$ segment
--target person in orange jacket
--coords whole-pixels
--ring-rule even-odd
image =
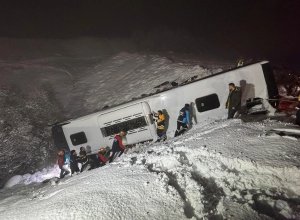
[[[154,111],[153,115],[155,122],[156,120],[157,126],[157,132],[158,140],[156,141],[166,140],[166,139],[165,122],[166,118],[162,111],[160,109],[156,114]]]

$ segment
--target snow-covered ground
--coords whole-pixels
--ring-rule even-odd
[[[57,167],[32,175],[18,176],[7,183],[7,187],[11,188],[2,189],[0,193],[0,219],[204,219],[300,219],[300,148],[299,139],[288,136],[280,136],[268,130],[276,128],[299,129],[289,124],[269,120],[245,123],[238,120],[222,120],[218,121],[209,121],[195,126],[183,136],[175,138],[169,138],[165,143],[148,143],[129,149],[127,153],[114,162],[103,167],[65,178],[57,183],[51,181],[47,183],[24,185],[30,182],[40,182],[59,173]],[[21,185],[12,186],[17,183]]]

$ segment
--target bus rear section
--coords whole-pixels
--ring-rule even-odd
[[[122,130],[126,130],[127,132],[126,140],[124,140],[125,144],[129,145],[138,143],[146,141],[157,140],[156,127],[153,121],[149,104],[146,102],[142,102],[133,104],[116,109],[98,116],[98,124],[103,137],[103,142],[106,146],[110,146],[115,135]]]

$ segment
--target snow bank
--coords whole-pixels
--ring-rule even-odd
[[[17,175],[10,178],[6,183],[4,187],[5,188],[9,188],[19,184],[23,184],[27,185],[33,183],[40,183],[48,179],[50,179],[54,177],[59,177],[60,171],[59,167],[56,164],[54,167],[46,168],[33,174]]]
[[[4,157],[0,162],[0,186],[1,188],[8,177],[14,174],[26,173],[45,166],[48,162],[51,155],[56,149],[49,147],[50,131],[48,126],[56,122],[85,115],[100,110],[105,107],[119,104],[149,93],[153,93],[166,87],[154,88],[169,80],[168,86],[171,86],[170,82],[181,83],[193,77],[201,77],[206,76],[216,71],[220,71],[219,67],[206,69],[198,65],[202,62],[191,61],[177,62],[171,58],[157,55],[122,52],[122,48],[118,50],[113,49],[113,43],[103,39],[51,40],[47,41],[25,40],[16,41],[8,39],[0,40],[3,45],[15,45],[18,51],[5,50],[12,53],[1,56],[0,50],[0,101],[1,105],[0,112],[0,141]],[[26,151],[25,161],[21,163],[24,159],[23,151]],[[39,48],[38,51],[32,48]]]
[[[57,185],[42,185],[38,190],[30,191],[26,193],[17,191],[11,194],[4,190],[1,194],[2,200],[0,204],[0,218],[7,219],[34,219],[36,215],[41,219],[157,219],[208,219],[212,218],[251,219],[299,219],[300,178],[299,139],[287,139],[278,135],[267,133],[272,128],[290,128],[290,125],[271,121],[266,121],[258,123],[243,123],[238,120],[224,120],[215,122],[209,122],[195,126],[184,136],[170,139],[163,143],[151,143],[137,146],[131,149],[115,162],[104,167],[61,180]],[[18,183],[20,177],[14,177]]]

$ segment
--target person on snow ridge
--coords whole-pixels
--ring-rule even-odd
[[[119,153],[119,156],[118,154],[119,158],[123,153],[125,149],[125,146],[124,146],[122,138],[125,138],[127,134],[125,130],[121,130],[119,134],[115,135],[113,142],[112,148],[109,159],[109,163],[111,163],[114,159],[116,153]]]
[[[83,147],[80,147],[79,157],[78,162],[82,163],[81,164],[81,168],[80,172],[84,171],[88,164],[88,159],[85,147],[81,146]]]
[[[297,110],[296,115],[296,119],[295,123],[300,126],[300,95],[299,93],[298,100],[298,106],[296,108]]]
[[[165,116],[161,110],[160,109],[157,113],[153,112],[153,116],[155,121],[156,121],[157,125],[157,130],[158,140],[157,140],[158,142],[162,140],[166,140],[167,136],[166,138],[165,125]]]
[[[76,150],[72,150],[71,152],[70,159],[70,165],[71,173],[74,174],[74,172],[79,173],[80,171],[78,166],[78,162],[79,158],[77,155]]]
[[[64,150],[60,150],[57,155],[58,155],[58,157],[57,162],[60,169],[61,169],[60,176],[61,179],[65,177],[64,176],[68,175],[70,172],[65,165],[66,159],[65,155],[65,151]]]
[[[239,87],[236,87],[234,83],[229,83],[229,93],[228,98],[225,105],[226,109],[228,109],[228,119],[232,119],[236,113],[240,111],[241,103],[241,91]]]
[[[107,152],[107,150],[103,147],[101,147],[98,152],[98,158],[100,166],[104,166],[108,160],[109,159],[105,156]]]
[[[189,104],[185,104],[185,106],[180,110],[179,115],[177,121],[177,129],[174,136],[176,137],[177,136],[181,135],[186,132],[190,125],[190,106]]]

